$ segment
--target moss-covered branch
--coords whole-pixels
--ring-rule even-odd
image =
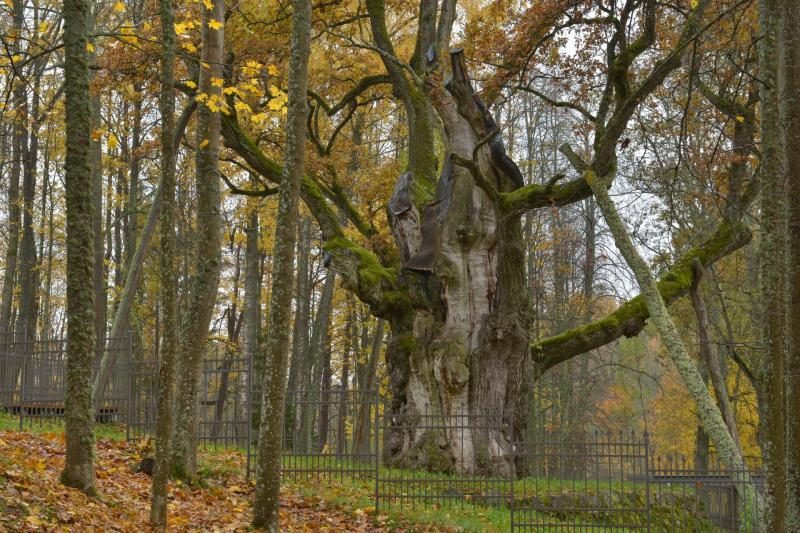
[[[580,177],[560,185],[554,184],[534,184],[528,185],[511,192],[500,194],[499,204],[502,211],[509,214],[551,206],[562,206],[571,204],[591,196],[592,192],[589,186],[582,177]]]
[[[335,203],[341,210],[348,212],[343,205],[347,200],[342,191],[326,190],[308,175],[302,177],[300,194],[304,202],[319,224],[325,241],[324,248],[329,256],[328,266],[342,275],[343,285],[371,307],[376,315],[390,318],[420,306],[429,307],[426,302],[425,286],[408,278],[413,274],[403,273],[403,283],[398,269],[384,266],[374,253],[346,238],[335,209],[326,196],[333,195]],[[282,166],[270,159],[241,128],[234,112],[222,117],[222,132],[226,145],[246,161],[252,169],[269,181],[279,183]],[[357,228],[368,236],[373,234],[374,228],[359,219],[361,223]]]
[[[532,345],[531,354],[540,374],[552,367],[576,356],[605,345],[623,336],[630,337],[637,335],[643,328],[649,316],[643,297],[640,295],[627,302],[612,313],[603,318],[552,337],[544,339]],[[705,268],[747,244],[751,238],[751,231],[742,223],[726,223],[722,224],[706,242],[688,251],[658,282],[658,289],[665,302],[669,304],[688,293],[693,280],[693,263],[696,258]]]

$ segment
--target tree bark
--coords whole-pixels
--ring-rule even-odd
[[[786,146],[794,148],[786,151],[788,227],[788,302],[789,348],[786,367],[792,370],[786,374],[786,411],[794,416],[787,416],[786,424],[787,428],[787,470],[786,499],[787,505],[785,523],[787,530],[800,530],[800,415],[800,360],[800,152],[796,149],[800,144],[800,6],[796,0],[783,0],[784,14],[783,86],[782,98],[785,106]]]
[[[175,107],[174,80],[175,39],[173,5],[171,0],[160,0],[160,15],[162,30],[161,88],[159,104],[162,126],[161,135],[160,232],[160,240],[161,338],[154,465],[151,495],[150,523],[154,528],[164,530],[167,526],[167,506],[170,440],[172,429],[172,415],[174,395],[175,370],[177,354],[177,301],[176,264],[177,245],[175,230],[176,209],[175,194],[175,149],[174,145],[175,123],[174,117]]]
[[[592,169],[586,169],[584,173],[585,178],[592,188],[597,204],[602,212],[617,246],[636,278],[648,309],[651,318],[668,353],[698,409],[698,414],[704,430],[716,447],[723,461],[737,472],[736,476],[741,478],[746,508],[751,521],[755,519],[753,504],[755,496],[754,491],[748,482],[749,478],[742,456],[724,421],[719,409],[710,394],[706,384],[688,353],[675,324],[670,316],[655,279],[647,264],[637,251],[624,225],[608,192],[608,181],[597,176]]]
[[[12,97],[15,116],[12,127],[12,135],[11,166],[9,175],[8,198],[8,241],[4,265],[4,272],[2,294],[0,298],[0,335],[12,331],[12,312],[15,289],[17,278],[17,264],[21,219],[21,212],[19,200],[20,190],[20,181],[26,149],[27,139],[27,123],[28,119],[27,98],[23,81],[17,76],[13,82]],[[21,36],[24,18],[24,1],[16,0],[13,2],[14,22],[14,31]],[[19,46],[21,39],[16,39],[15,48]]]
[[[89,6],[87,0],[65,0],[63,4],[66,146],[65,170],[67,222],[67,365],[65,385],[66,453],[65,467],[61,475],[62,483],[91,495],[96,494],[95,483],[93,417],[91,394],[91,364],[95,346],[93,277],[94,271],[92,188],[91,170],[89,156],[91,113],[89,94],[89,77],[86,47]]]
[[[196,271],[192,279],[190,299],[185,315],[179,354],[180,376],[177,395],[177,414],[173,433],[172,470],[177,477],[187,479],[195,477],[197,465],[198,398],[203,358],[205,354],[209,326],[216,299],[221,265],[220,202],[220,190],[218,165],[220,125],[220,111],[211,109],[212,98],[220,106],[223,101],[220,88],[213,82],[214,78],[222,79],[224,29],[208,26],[212,22],[223,25],[225,8],[224,0],[212,0],[212,9],[203,8],[202,37],[202,60],[204,69],[200,67],[199,92],[209,96],[198,108],[196,166],[197,208],[197,247],[195,253]]]
[[[259,350],[259,340],[261,332],[261,282],[261,255],[259,249],[259,230],[258,205],[254,198],[248,198],[247,205],[249,212],[246,235],[244,303],[243,318],[245,331],[244,336],[244,353],[251,366],[249,379],[251,380],[250,393],[252,410],[249,414],[251,426],[256,434],[259,426],[259,414],[255,400],[260,397],[260,375],[263,371],[263,364],[258,356]]]
[[[307,366],[309,347],[309,331],[311,288],[310,277],[310,263],[311,229],[310,220],[303,218],[300,223],[298,229],[297,246],[295,300],[295,316],[293,329],[291,358],[287,390],[291,392],[291,396],[286,399],[286,427],[289,433],[286,437],[286,442],[291,443],[295,450],[299,452],[306,449],[307,444],[303,439],[300,424],[300,412],[302,408],[302,398],[304,394],[297,390],[303,388],[302,384],[310,369]]]
[[[268,333],[264,348],[266,364],[262,381],[261,415],[259,432],[256,488],[253,525],[258,528],[265,528],[275,532],[279,531],[279,498],[288,342],[288,329],[284,326],[289,322],[293,276],[292,269],[298,219],[298,203],[300,184],[304,172],[306,124],[308,68],[311,28],[311,0],[293,0],[291,47],[288,80],[288,106],[284,171],[282,176],[275,236]]]
[[[710,339],[709,326],[710,322],[700,287],[705,272],[698,260],[695,264],[695,274],[690,294],[697,321],[699,350],[701,362],[707,369],[715,395],[716,400],[723,418],[733,440],[741,455],[742,450],[736,421],[729,397],[725,377],[722,372],[718,354]]]
[[[781,36],[781,0],[760,0],[759,5],[759,22],[762,36],[759,42],[759,65],[761,116],[761,235],[760,259],[762,342],[763,349],[760,355],[756,373],[763,395],[759,406],[760,432],[766,479],[765,518],[767,531],[785,531],[786,492],[785,391],[784,379],[786,324],[785,204],[784,163],[785,157],[780,120],[779,82],[779,40]]]

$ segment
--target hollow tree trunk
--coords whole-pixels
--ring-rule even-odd
[[[510,192],[522,186],[522,176],[515,164],[507,157],[492,117],[472,90],[461,51],[452,52],[452,78],[446,87],[433,85],[430,89],[431,100],[444,125],[447,151],[433,201],[420,214],[413,200],[416,177],[410,172],[399,179],[389,205],[393,232],[403,256],[405,270],[418,275],[432,303],[429,310],[417,310],[412,317],[390,317],[393,332],[386,355],[392,394],[391,414],[395,429],[388,432],[386,450],[390,462],[463,472],[488,471],[513,474],[514,466],[510,456],[511,442],[523,434],[526,418],[525,396],[530,384],[526,364],[529,312],[524,270],[525,260],[520,215],[504,213],[497,204],[497,191]],[[453,430],[428,430],[423,427],[432,422]]]

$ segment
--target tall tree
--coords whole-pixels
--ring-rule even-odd
[[[198,110],[197,126],[196,173],[197,203],[197,240],[195,252],[196,271],[191,282],[190,299],[181,330],[179,365],[181,370],[177,394],[177,415],[175,421],[172,448],[172,473],[183,478],[194,478],[197,466],[198,398],[202,366],[211,318],[216,300],[221,265],[220,176],[218,166],[220,143],[220,112],[224,103],[220,85],[223,78],[225,0],[212,0],[211,5],[205,2],[202,6],[202,49],[200,75],[198,86],[199,96],[202,102]]]
[[[87,50],[87,23],[89,15],[89,2],[85,0],[65,0],[63,4],[66,147],[65,172],[67,232],[67,362],[65,388],[66,450],[65,467],[61,475],[62,483],[91,495],[96,494],[95,481],[95,440],[93,430],[93,411],[91,393],[91,378],[92,356],[95,348],[93,279],[94,275],[92,184],[89,155],[91,115]]]
[[[311,0],[293,0],[291,51],[288,78],[288,104],[284,166],[281,180],[274,246],[268,333],[264,347],[266,366],[261,382],[263,386],[258,447],[258,458],[253,526],[279,532],[279,496],[288,345],[288,331],[293,281],[292,268],[298,221],[298,203],[301,179],[304,173],[307,105],[306,101],[311,34]]]
[[[761,107],[761,224],[760,273],[762,308],[761,312],[763,349],[760,355],[757,374],[763,394],[762,403],[759,407],[762,447],[766,473],[766,522],[768,531],[785,531],[784,517],[786,506],[785,390],[784,386],[785,342],[786,335],[785,220],[784,149],[780,119],[779,85],[780,81],[779,46],[781,35],[781,18],[782,0],[760,0],[759,5],[759,22],[762,34],[759,44],[759,76],[762,81],[760,93]]]
[[[162,125],[161,136],[161,180],[160,251],[161,329],[161,341],[155,453],[150,520],[154,527],[164,529],[167,525],[167,484],[169,472],[169,455],[172,426],[173,395],[177,352],[177,308],[176,258],[177,250],[175,227],[175,151],[173,138],[175,129],[174,115],[175,109],[174,78],[175,38],[173,6],[171,0],[160,0],[160,13],[162,32],[161,89],[159,104]]]
[[[800,143],[800,3],[796,0],[783,0],[783,15],[784,33],[782,73],[783,86],[782,97],[785,108],[786,146],[794,148],[786,151],[788,230],[788,303],[789,347],[786,368],[793,370],[786,374],[786,413],[793,416],[786,416],[787,434],[786,451],[787,472],[786,495],[787,507],[785,517],[787,530],[793,531],[800,530],[800,419],[797,415],[800,411],[800,338],[800,152],[796,148]]]

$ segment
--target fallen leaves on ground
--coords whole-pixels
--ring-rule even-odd
[[[141,456],[136,444],[109,440],[97,440],[97,485],[101,495],[99,499],[88,498],[78,491],[60,485],[59,475],[64,465],[64,435],[52,434],[41,435],[21,432],[0,432],[0,531],[101,531],[142,532],[151,530],[148,525],[151,478],[134,470]],[[212,468],[202,488],[172,483],[168,505],[171,531],[194,531],[227,532],[249,530],[253,484],[241,476],[241,455],[233,453],[215,454]],[[280,520],[284,531],[338,531],[361,532],[387,530],[380,523],[382,519],[362,510],[347,511],[331,507],[321,498],[306,497],[284,491],[282,495]]]

